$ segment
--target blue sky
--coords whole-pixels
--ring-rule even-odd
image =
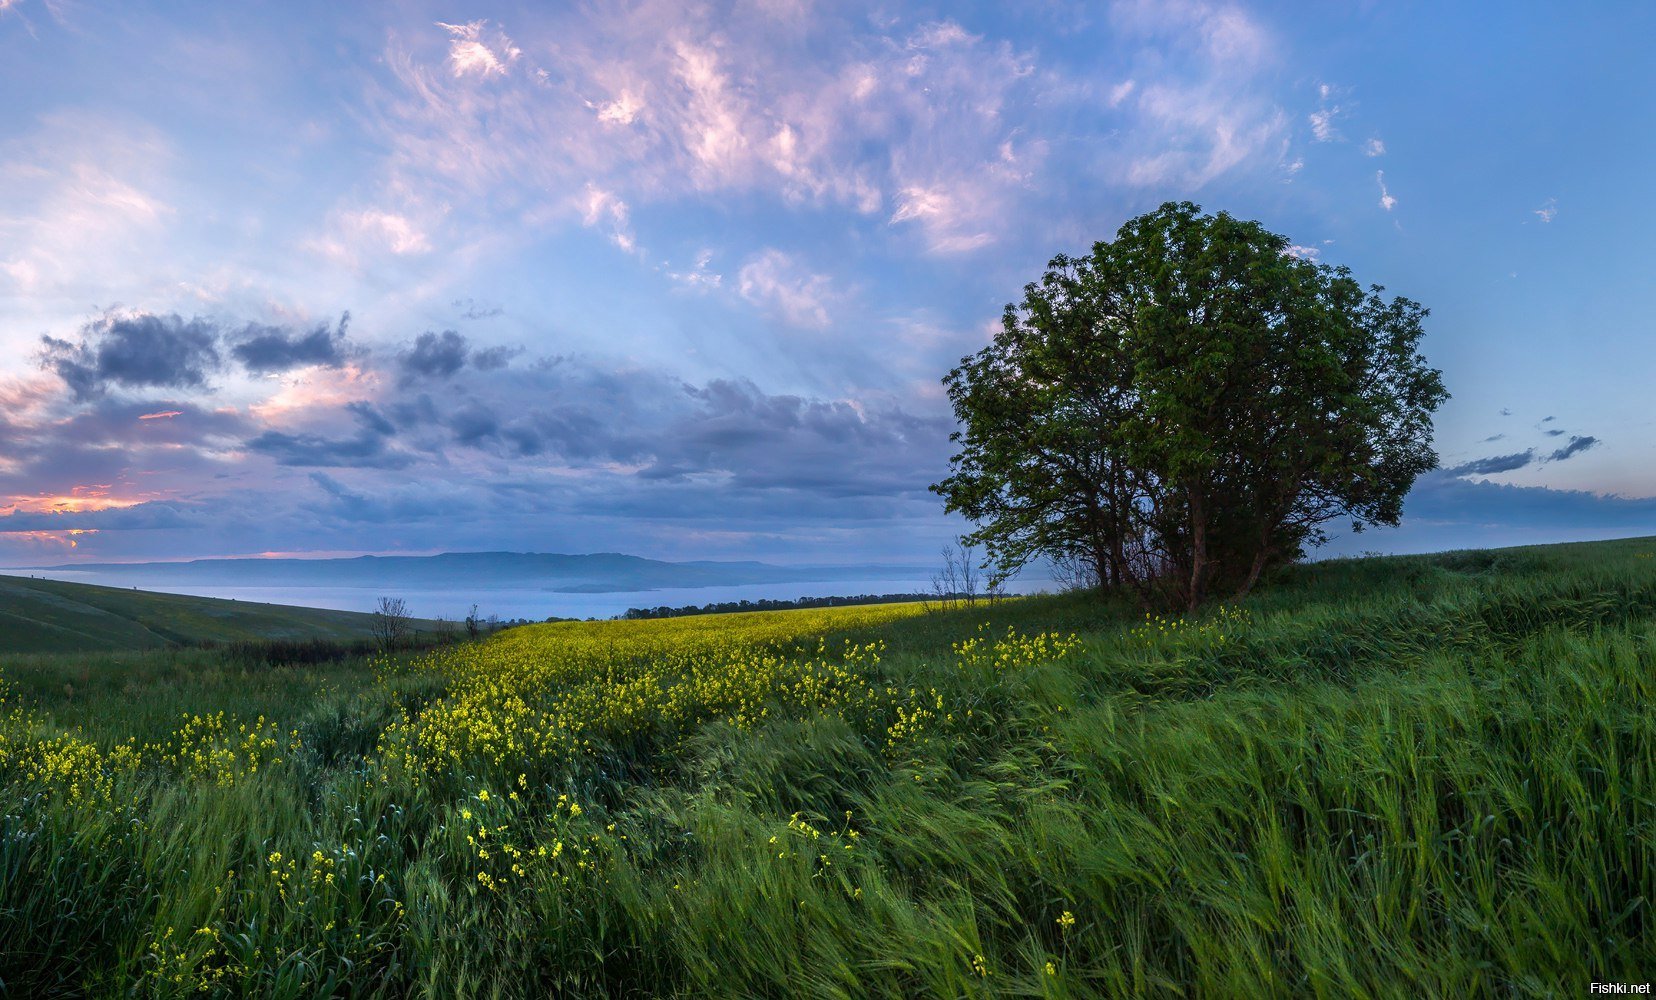
[[[1652,439],[1653,81],[1642,49],[1656,25],[1646,5],[1084,3],[871,5],[772,0],[707,5],[129,4],[0,0],[0,565],[253,554],[514,549],[806,562],[927,561],[955,530],[925,487],[945,474],[952,424],[938,378],[987,339],[1002,309],[1056,252],[1081,252],[1132,216],[1173,198],[1259,220],[1311,255],[1430,307],[1426,352],[1453,394],[1436,425],[1444,469],[1420,482],[1402,529],[1335,541],[1333,551],[1429,549],[1656,532],[1656,464]]]

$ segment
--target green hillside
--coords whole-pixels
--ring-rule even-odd
[[[141,650],[209,642],[322,639],[347,640],[369,638],[370,614],[167,594],[15,576],[0,576],[0,653],[36,653]]]
[[[1591,982],[1645,983],[1656,959],[1656,538],[1601,543],[1327,562],[1288,568],[1242,602],[1158,617],[1122,601],[1075,594],[942,609],[931,603],[527,626],[415,655],[252,666],[220,649],[0,657],[0,995],[38,997],[739,997],[1206,998],[1586,996]]]

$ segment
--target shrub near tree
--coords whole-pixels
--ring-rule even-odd
[[[1327,522],[1348,518],[1355,529],[1399,522],[1404,497],[1417,477],[1437,466],[1430,416],[1447,397],[1440,374],[1418,352],[1427,310],[1406,298],[1385,298],[1379,286],[1364,289],[1348,272],[1291,256],[1289,239],[1224,213],[1205,215],[1191,203],[1169,203],[1122,226],[1113,242],[1098,242],[1084,258],[1057,257],[1019,305],[1009,305],[994,341],[943,379],[960,425],[949,477],[931,488],[978,526],[963,541],[984,546],[998,580],[1038,557],[1082,563],[1102,586],[1133,589],[1146,604],[1163,600],[1194,607],[1218,590],[1245,595],[1267,570],[1324,541]]]

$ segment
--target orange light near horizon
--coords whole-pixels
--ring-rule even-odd
[[[94,484],[73,487],[69,494],[11,495],[0,502],[0,514],[23,513],[78,513],[136,506],[154,497],[150,496],[134,499],[111,496],[109,491],[114,484]]]
[[[32,543],[42,547],[54,547],[66,549],[78,549],[78,540],[73,536],[98,534],[98,529],[69,529],[65,530],[38,530],[0,533],[0,538],[17,540]]]

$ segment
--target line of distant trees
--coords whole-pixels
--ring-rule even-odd
[[[938,601],[940,595],[935,592],[920,593],[892,593],[888,594],[820,597],[802,597],[792,600],[761,599],[711,603],[698,606],[643,608],[630,608],[622,614],[616,615],[614,620],[640,620],[712,614],[807,609],[857,605]],[[964,600],[965,593],[951,593],[944,596],[952,600]]]

